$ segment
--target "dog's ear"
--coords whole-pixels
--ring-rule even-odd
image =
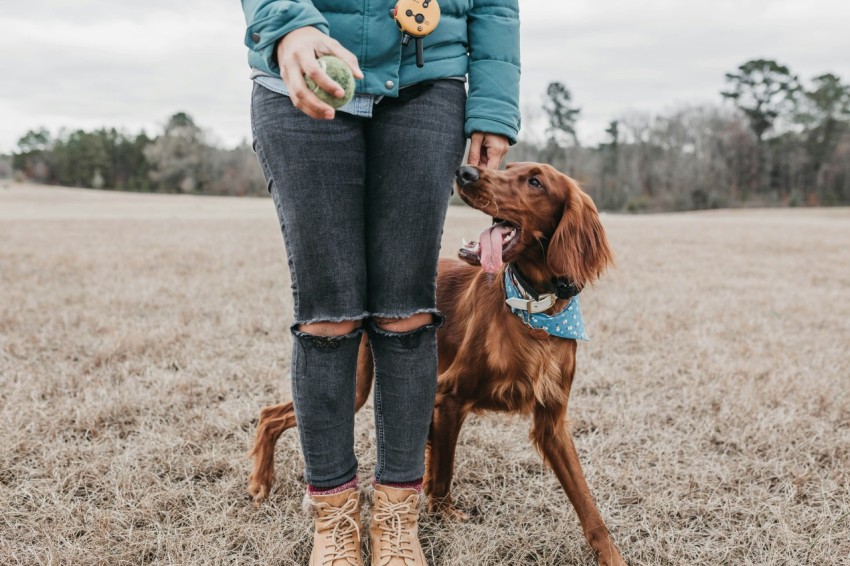
[[[596,207],[591,198],[570,180],[567,185],[568,193],[561,219],[551,238],[547,252],[547,265],[555,276],[568,278],[581,289],[598,278],[614,260]]]

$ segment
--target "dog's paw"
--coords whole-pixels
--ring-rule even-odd
[[[604,557],[600,556],[598,562],[599,566],[628,566],[627,562],[623,559],[619,552],[615,550],[611,555]]]
[[[460,510],[450,501],[435,501],[429,501],[428,508],[429,513],[441,515],[443,519],[451,521],[463,522],[467,522],[470,518],[468,514]]]
[[[268,496],[270,491],[268,486],[252,478],[249,482],[247,491],[250,496],[255,507],[259,507]]]
[[[453,505],[451,505],[441,511],[444,518],[454,521],[461,522],[465,522],[469,521],[470,517],[467,513],[463,512]]]

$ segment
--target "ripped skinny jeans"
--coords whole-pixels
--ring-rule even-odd
[[[291,276],[294,311],[291,376],[292,392],[308,485],[331,489],[355,478],[358,464],[354,449],[355,374],[362,332],[368,332],[375,366],[374,402],[377,445],[376,480],[383,483],[407,483],[424,476],[424,451],[432,414],[437,378],[436,330],[443,318],[436,308],[436,270],[443,227],[454,172],[461,162],[465,144],[463,129],[466,95],[463,83],[455,80],[443,80],[405,90],[399,99],[385,98],[374,106],[371,119],[338,112],[332,121],[313,120],[295,108],[288,97],[255,84],[252,99],[254,145],[275,204],[285,242]],[[327,337],[311,335],[297,329],[301,323],[363,320],[363,327],[345,336]],[[435,322],[407,333],[392,332],[379,328],[371,318],[406,318],[418,313],[433,313]]]

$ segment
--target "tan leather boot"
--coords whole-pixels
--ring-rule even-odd
[[[360,493],[355,487],[335,494],[327,495],[306,495],[305,504],[315,519],[314,541],[309,566],[362,566],[361,546]]]
[[[372,566],[427,566],[418,537],[419,491],[412,489],[401,489],[375,484],[374,491],[370,532]]]

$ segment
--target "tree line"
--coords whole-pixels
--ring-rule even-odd
[[[542,107],[548,126],[542,140],[525,137],[512,151],[509,159],[547,162],[578,179],[602,209],[640,212],[746,206],[806,206],[850,204],[850,87],[834,74],[823,73],[804,83],[788,67],[772,60],[750,60],[726,75],[726,88],[719,93],[718,104],[682,108],[661,114],[630,112],[610,121],[601,144],[582,145],[576,130],[582,114],[567,86],[557,81],[548,86]],[[20,178],[61,185],[122,190],[243,195],[263,195],[268,192],[255,156],[247,142],[229,150],[217,147],[187,113],[172,115],[158,136],[151,138],[144,133],[130,134],[113,129],[62,131],[54,137],[45,129],[30,131],[19,140],[18,149],[11,157],[11,167]],[[0,156],[0,177],[10,164]],[[539,113],[541,109],[529,108],[525,114]]]
[[[746,206],[806,206],[850,204],[850,86],[832,73],[819,74],[805,84],[786,66],[772,60],[758,59],[746,62],[726,75],[726,87],[720,94],[719,104],[684,108],[663,114],[629,113],[609,123],[603,142],[589,147],[581,146],[575,129],[582,115],[569,89],[559,81],[549,84],[543,107],[548,124],[544,141],[520,143],[511,158],[548,162],[576,177],[603,209],[637,211],[695,209]]]
[[[226,195],[266,195],[265,182],[251,147],[244,143],[232,149],[222,149],[211,143],[205,133],[188,114],[181,112],[170,117],[159,136],[151,138],[144,132],[131,134],[113,129],[62,131],[54,137],[45,129],[28,131],[18,142],[18,151],[12,155],[12,167],[18,177],[44,183],[76,187],[137,191]]]

